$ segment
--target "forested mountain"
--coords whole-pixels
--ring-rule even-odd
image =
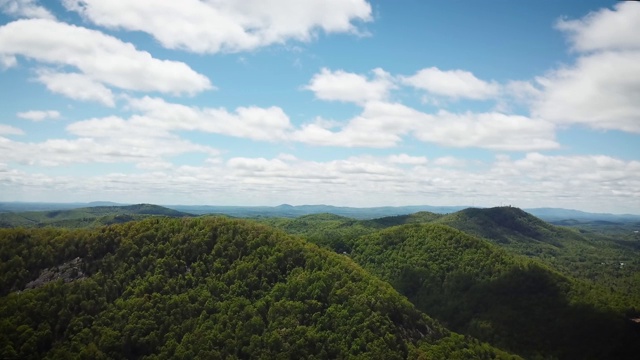
[[[426,211],[438,213],[450,213],[466,208],[466,206],[430,206],[426,205],[414,206],[401,206],[397,207],[389,206],[364,208],[346,207],[342,207],[327,205],[295,205],[283,204],[276,206],[201,206],[179,205],[167,205],[167,207],[181,211],[197,214],[206,214],[217,213],[237,217],[268,217],[295,218],[303,216],[325,213],[362,220],[413,213],[417,212]]]
[[[468,206],[431,206],[427,205],[407,206],[390,206],[361,208],[324,205],[294,205],[283,204],[278,206],[229,206],[207,205],[162,205],[167,208],[195,215],[222,214],[234,217],[256,218],[261,217],[279,217],[294,218],[322,213],[327,213],[357,219],[364,220],[406,215],[421,212],[429,212],[439,214],[449,214],[468,208]],[[569,209],[555,208],[531,208],[523,210],[533,215],[548,222],[557,223],[567,221],[577,223],[590,223],[603,221],[627,224],[640,224],[640,215],[626,214],[592,213]],[[121,204],[105,201],[98,201],[87,203],[48,203],[26,202],[0,202],[0,213],[7,212],[27,212],[65,210],[92,207],[103,207],[124,206],[128,204]]]
[[[621,309],[610,303],[611,297],[606,293],[593,293],[590,286],[556,272],[537,262],[516,257],[482,240],[446,226],[431,224],[410,224],[391,228],[363,236],[356,241],[350,255],[354,260],[373,273],[390,282],[399,291],[406,296],[421,310],[442,321],[453,329],[479,338],[527,357],[554,357],[566,359],[610,359],[635,358],[640,350],[640,329],[630,321],[626,312],[634,309]]]
[[[540,260],[561,272],[602,285],[617,293],[632,296],[634,304],[640,305],[640,242],[631,238],[613,235],[607,236],[596,233],[586,234],[576,230],[549,224],[517,208],[509,207],[486,209],[467,209],[451,214],[445,215],[435,221],[481,237],[497,244],[511,252]]]
[[[8,228],[13,227],[36,227],[51,226],[75,228],[88,227],[94,227],[137,220],[152,216],[160,216],[179,217],[194,216],[191,214],[182,212],[159,206],[150,204],[136,204],[138,205],[118,206],[98,206],[63,210],[20,212],[14,213],[10,212],[0,213],[0,227]]]
[[[39,229],[0,229],[0,267],[2,295],[0,299],[0,359],[107,359],[187,359],[202,358],[313,359],[369,358],[390,359],[474,359],[513,358],[507,354],[490,346],[450,332],[418,310],[388,284],[368,273],[346,256],[333,253],[268,227],[247,221],[218,218],[171,219],[154,217],[146,220],[93,229],[73,230],[49,228]],[[73,276],[26,289],[28,283],[43,273],[61,271],[62,264],[77,271]]]
[[[329,215],[315,215],[291,219],[269,219],[263,221],[289,232],[302,235],[311,241],[341,253],[345,252],[368,270],[388,281],[422,310],[455,329],[517,352],[521,355],[566,358],[635,358],[638,349],[634,344],[638,339],[638,327],[630,319],[639,317],[640,301],[636,294],[640,286],[640,277],[632,260],[628,269],[601,264],[629,249],[605,240],[586,239],[577,232],[548,224],[516,208],[505,207],[493,209],[472,209],[449,215],[441,215],[428,212],[363,221]],[[444,222],[482,236],[474,237],[460,231],[432,222]],[[590,274],[599,274],[600,278],[592,278]],[[640,252],[631,252],[637,257]]]
[[[635,358],[640,351],[640,275],[638,268],[639,242],[551,225],[517,208],[467,209],[449,215],[424,212],[367,220],[359,220],[327,213],[290,218],[259,218],[266,226],[247,221],[218,218],[167,219],[161,215],[181,217],[190,215],[148,204],[32,214],[28,225],[45,229],[0,229],[0,308],[1,322],[0,358],[68,358],[80,354],[88,358],[215,358],[219,357],[286,358],[370,358],[379,353],[384,358],[485,358],[509,356],[499,350],[452,333],[427,316],[432,316],[449,328],[528,358],[588,359]],[[96,228],[107,221],[129,223]],[[79,231],[60,228],[64,226],[88,228]],[[314,243],[333,251],[322,250],[308,243]],[[296,237],[278,232],[274,226]]]

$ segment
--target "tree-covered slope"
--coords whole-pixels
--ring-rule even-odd
[[[466,232],[486,238],[498,243],[537,242],[544,243],[554,246],[562,246],[567,240],[576,241],[581,241],[579,234],[570,230],[554,226],[516,207],[497,207],[484,209],[474,208],[468,208],[452,214],[445,215],[434,222],[445,224]]]
[[[65,359],[76,358],[99,359],[190,359],[245,358],[268,359],[333,359],[354,358],[402,359],[509,358],[505,353],[448,331],[418,310],[388,284],[369,274],[347,257],[327,251],[268,227],[245,221],[216,218],[173,219],[153,218],[91,230],[33,229],[0,229],[0,253],[3,287],[22,288],[42,272],[62,263],[79,263],[84,277],[67,283],[58,280],[37,288],[5,294],[0,299],[0,359]]]
[[[11,213],[0,213],[0,227],[8,228],[15,227],[39,227],[50,226],[74,228],[89,227],[95,227],[136,220],[140,220],[152,216],[159,216],[180,217],[193,216],[190,214],[151,204],[136,204],[138,205],[118,206],[100,206],[63,210],[23,212]]]
[[[350,252],[353,240],[365,234],[368,234],[383,228],[383,226],[371,221],[364,221],[327,213],[307,215],[296,218],[273,218],[259,219],[259,221],[284,231],[290,234],[303,236],[309,241],[323,247],[328,248],[340,254]]]
[[[640,243],[632,239],[593,233],[585,234],[575,230],[549,224],[520,209],[512,207],[499,207],[487,209],[466,209],[456,213],[443,216],[433,222],[449,225],[463,231],[486,239],[497,244],[511,252],[540,260],[566,274],[590,281],[595,284],[609,289],[613,293],[627,298],[626,303],[640,308]]]
[[[412,224],[390,228],[361,237],[354,243],[350,256],[365,268],[389,282],[421,310],[435,317],[456,331],[468,334],[528,357],[556,357],[562,359],[611,359],[636,358],[640,350],[639,328],[622,312],[607,305],[608,294],[594,294],[586,284],[563,275],[537,262],[514,256],[486,241],[447,226],[432,224]]]

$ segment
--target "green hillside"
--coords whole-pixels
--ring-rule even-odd
[[[556,357],[562,359],[611,359],[636,358],[640,347],[640,329],[628,318],[629,314],[608,305],[610,297],[602,293],[593,294],[588,285],[554,271],[539,263],[514,256],[483,240],[446,226],[434,224],[410,224],[391,228],[360,237],[352,248],[351,257],[362,266],[389,282],[421,310],[435,317],[454,330],[474,336],[527,357]]]
[[[328,248],[340,254],[350,252],[354,240],[362,235],[371,233],[375,231],[383,228],[383,226],[371,221],[364,221],[327,213],[307,215],[292,219],[290,218],[273,218],[259,219],[259,221],[282,230],[290,234],[299,235],[303,236],[309,241],[323,247]]]
[[[445,224],[465,232],[485,239],[513,253],[541,261],[564,274],[589,281],[599,288],[593,291],[604,291],[614,294],[619,307],[632,306],[640,308],[640,241],[628,223],[616,226],[608,222],[604,225],[596,226],[592,221],[587,229],[580,228],[576,229],[552,225],[520,209],[512,207],[498,207],[485,209],[471,208],[445,215],[433,214],[422,215],[418,214],[388,217],[371,221],[388,227],[408,223],[434,223]],[[575,227],[579,226],[571,222],[567,222]]]
[[[220,218],[198,218],[184,219],[152,218],[93,230],[37,229],[0,229],[0,272],[3,295],[0,299],[0,358],[7,359],[192,359],[245,358],[268,359],[487,359],[512,357],[485,344],[450,332],[418,310],[388,284],[369,274],[347,257],[333,253],[268,227],[245,221]],[[57,278],[25,290],[35,280],[42,280],[45,273]]]
[[[0,227],[8,228],[15,227],[40,227],[49,226],[73,228],[91,227],[95,227],[143,219],[147,217],[154,216],[185,217],[194,215],[151,204],[136,204],[138,205],[118,206],[101,206],[81,208],[66,210],[43,211],[8,213],[0,213]]]
[[[486,209],[470,208],[451,214],[447,214],[436,220],[436,222],[449,225],[459,229],[491,240],[498,243],[510,244],[515,243],[530,243],[534,242],[543,243],[558,247],[567,241],[583,241],[577,233],[566,229],[554,226],[518,208],[512,207],[496,207]]]
[[[639,271],[610,267],[616,274],[606,275],[601,262],[620,254],[621,249],[607,242],[599,242],[582,237],[577,232],[548,224],[518,209],[506,207],[493,209],[472,209],[449,215],[422,213],[364,221],[327,215],[308,216],[295,219],[271,219],[269,223],[341,253],[345,252],[368,270],[388,281],[423,311],[439,319],[460,332],[472,335],[528,356],[550,356],[570,359],[599,354],[600,358],[629,356],[635,349],[628,340],[637,338],[637,326],[628,320],[639,316],[640,302],[634,294],[640,289]],[[446,226],[427,223],[443,221],[480,235],[484,238],[471,236]],[[398,224],[410,224],[382,231],[380,229]],[[578,262],[585,255],[592,256],[591,261]],[[596,272],[601,278],[588,280]],[[573,274],[582,275],[581,280],[575,280]],[[590,339],[588,345],[583,345],[584,339]]]
[[[632,298],[631,303],[640,309],[640,243],[637,239],[600,234],[593,232],[586,234],[576,230],[553,225],[545,222],[517,208],[509,207],[500,207],[488,209],[468,209],[444,216],[434,221],[486,239],[497,244],[511,252],[540,260],[565,274],[590,281],[598,285],[603,286],[617,294]]]

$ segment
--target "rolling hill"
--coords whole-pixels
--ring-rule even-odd
[[[51,226],[75,228],[88,227],[92,226],[94,227],[142,219],[151,216],[185,217],[194,215],[159,206],[150,204],[136,204],[138,205],[116,206],[96,206],[63,210],[24,212],[11,213],[13,212],[0,213],[0,227],[8,228],[13,227],[36,227]]]
[[[158,217],[95,229],[72,230],[51,228],[37,229],[0,229],[0,258],[2,289],[25,290],[6,293],[0,298],[0,357],[4,359],[110,358],[145,359],[241,358],[324,359],[360,358],[401,359],[472,359],[517,358],[488,345],[451,332],[418,310],[388,284],[368,273],[346,256],[333,253],[271,228],[246,221],[221,218],[170,219]],[[82,276],[56,280],[33,289],[25,289],[26,284],[42,273],[71,262]]]
[[[498,207],[489,209],[470,208],[449,214],[425,216],[410,215],[397,217],[389,217],[371,220],[376,223],[391,226],[407,223],[433,223],[444,224],[484,239],[497,245],[511,253],[538,260],[560,272],[580,279],[587,280],[602,291],[613,293],[619,308],[630,307],[640,308],[640,240],[627,226],[618,227],[618,233],[601,227],[584,230],[553,225],[515,207]]]
[[[504,207],[492,209],[469,209],[446,215],[425,212],[368,220],[359,220],[327,214],[308,215],[295,219],[263,219],[269,224],[350,257],[370,271],[388,281],[418,307],[460,332],[472,335],[528,357],[589,358],[590,354],[599,354],[600,358],[617,357],[634,358],[626,349],[633,348],[628,340],[637,336],[637,329],[626,333],[623,329],[631,324],[630,319],[639,315],[640,299],[637,294],[640,283],[634,261],[626,268],[601,264],[623,255],[629,249],[605,239],[588,239],[573,230],[551,225],[519,209]],[[609,337],[611,333],[627,339],[621,343]],[[581,339],[594,339],[585,347]],[[602,332],[585,329],[608,329]],[[467,231],[456,230],[451,225]]]
[[[634,359],[640,349],[640,328],[630,320],[625,311],[636,311],[632,309],[619,309],[611,305],[611,297],[605,293],[594,293],[594,289],[588,284],[557,272],[539,262],[514,255],[486,241],[447,226],[436,224],[407,224],[375,232],[357,239],[349,255],[360,265],[389,282],[421,310],[433,316],[456,331],[468,334],[528,358],[593,359]]]

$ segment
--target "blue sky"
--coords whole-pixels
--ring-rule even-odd
[[[0,201],[34,201],[65,202],[105,200],[130,203],[239,205],[324,204],[350,206],[411,205],[448,205],[558,207],[617,213],[640,213],[640,36],[640,4],[633,2],[591,1],[501,1],[229,0],[136,0],[0,0]]]

